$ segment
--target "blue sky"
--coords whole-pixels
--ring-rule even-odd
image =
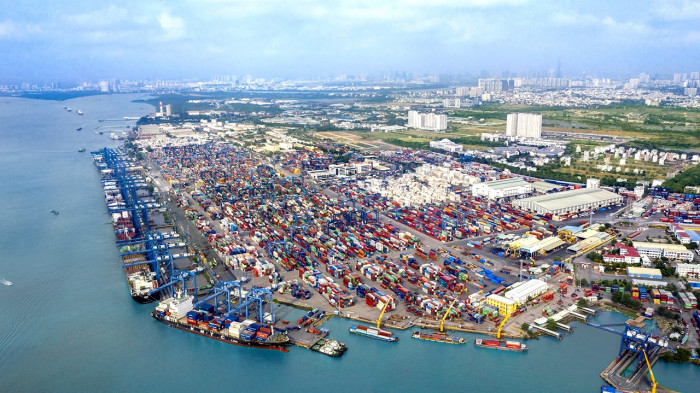
[[[544,72],[556,67],[557,58],[561,58],[563,73],[571,75],[587,74],[606,75],[700,71],[700,1],[680,0],[595,0],[579,1],[557,0],[247,0],[193,0],[81,1],[27,0],[6,3],[0,16],[0,83],[12,81],[91,80],[114,77],[125,79],[208,78],[217,75],[241,75],[297,77],[404,71],[414,73],[478,73],[483,68],[498,76],[505,70],[522,74]]]

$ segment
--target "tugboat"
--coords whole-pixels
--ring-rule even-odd
[[[311,346],[311,350],[333,357],[339,357],[348,349],[344,343],[331,339],[322,338],[317,342]]]
[[[51,213],[57,216],[58,214],[59,216],[59,212],[56,210],[52,210],[54,209],[50,210]]]
[[[454,337],[441,332],[431,332],[425,333],[417,331],[412,333],[412,338],[438,342],[453,344],[462,344],[466,343],[466,339],[459,337]]]
[[[82,147],[77,151],[80,152],[84,152],[87,150],[83,147]]]

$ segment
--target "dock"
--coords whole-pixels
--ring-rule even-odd
[[[597,310],[585,307],[578,307],[578,310],[582,311],[584,313],[591,315],[597,315],[598,313],[598,311]]]
[[[568,332],[573,332],[573,328],[568,325],[558,322],[557,325],[559,328]]]

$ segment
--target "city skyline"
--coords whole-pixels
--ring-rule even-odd
[[[489,70],[491,76],[500,76],[505,71],[521,74],[579,75],[583,73],[605,75],[616,74],[692,72],[697,65],[696,47],[700,41],[700,1],[652,1],[642,4],[632,1],[575,3],[571,2],[512,0],[425,1],[421,0],[380,2],[351,1],[328,4],[314,0],[296,2],[270,1],[265,2],[208,0],[196,2],[184,0],[173,2],[128,2],[107,4],[82,1],[60,2],[19,2],[5,8],[5,15],[0,20],[0,48],[8,59],[0,65],[3,82],[66,80],[91,80],[108,78],[149,79],[209,78],[218,75],[253,75],[267,77],[298,78],[345,74],[380,74],[398,70],[416,74],[480,74],[481,70]]]

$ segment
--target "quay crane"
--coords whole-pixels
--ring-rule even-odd
[[[644,357],[647,365],[649,374],[650,375],[652,386],[651,393],[656,393],[657,385],[657,383],[654,376],[652,371],[652,367],[650,363],[647,355],[645,350],[643,350]]]
[[[502,328],[503,328],[506,322],[510,317],[513,313],[512,312],[508,314],[507,314],[501,323],[499,324],[497,332],[497,339],[500,339],[501,337]]]
[[[391,301],[391,297],[390,296],[390,300],[386,302],[377,320],[377,327],[379,330],[381,323],[381,321],[386,310]]]
[[[455,296],[441,320],[440,325],[440,332],[444,332],[444,323],[446,319],[451,311],[454,305],[459,298],[459,295],[463,292],[457,292],[459,293],[455,293]]]

